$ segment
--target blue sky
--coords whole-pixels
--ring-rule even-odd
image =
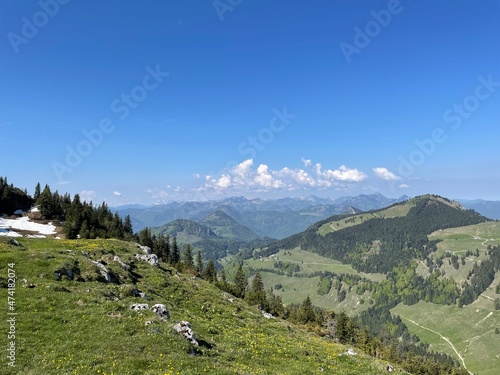
[[[498,146],[500,135],[500,1],[447,1],[296,1],[232,0],[122,1],[43,0],[27,2],[0,2],[0,125],[1,175],[31,192],[37,182],[98,202],[105,200],[112,205],[220,198],[235,195],[269,198],[291,195],[339,196],[378,192],[391,197],[434,193],[453,198],[500,199],[500,154]]]

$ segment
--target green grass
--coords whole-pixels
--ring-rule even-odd
[[[435,351],[444,352],[459,360],[458,356],[449,343],[444,340],[439,334],[447,338],[464,359],[466,367],[470,371],[480,375],[496,375],[500,366],[500,356],[498,350],[500,346],[500,335],[495,334],[495,328],[500,328],[500,312],[494,310],[493,301],[486,298],[480,298],[472,304],[464,307],[437,305],[421,301],[413,306],[407,306],[400,304],[390,311],[399,315],[412,333],[417,335],[424,342],[430,344],[430,349]],[[498,274],[496,282],[500,281]]]
[[[442,256],[446,253],[454,254],[460,257],[466,254],[468,250],[474,251],[479,250],[479,256],[468,256],[465,260],[465,265],[461,265],[461,260],[459,260],[459,269],[455,269],[448,261],[451,258],[444,258],[440,271],[445,271],[445,277],[452,278],[460,285],[466,280],[468,272],[472,270],[474,264],[488,258],[485,254],[488,245],[495,245],[500,243],[500,222],[486,222],[480,224],[463,227],[445,229],[434,232],[427,237],[431,240],[441,240],[437,245],[437,251],[430,255],[435,259]],[[420,263],[416,272],[425,277],[429,275],[427,268]]]
[[[303,277],[280,275],[270,272],[266,272],[265,269],[274,269],[274,263],[278,261],[285,263],[290,263],[299,265],[301,275],[312,275],[316,272],[323,272],[328,271],[340,274],[358,275],[365,278],[378,282],[385,279],[385,275],[381,274],[375,274],[361,273],[357,271],[348,264],[343,264],[335,260],[323,257],[317,254],[297,249],[290,250],[282,250],[275,254],[269,257],[258,259],[249,259],[245,261],[246,265],[261,273],[265,288],[268,289],[278,284],[282,285],[284,289],[276,290],[276,294],[281,296],[285,304],[300,303],[309,295],[314,305],[330,310],[344,310],[350,315],[355,315],[368,308],[369,304],[370,294],[366,293],[361,296],[357,295],[355,286],[348,292],[345,301],[339,302],[337,293],[334,288],[327,294],[322,296],[317,293],[320,277]],[[347,286],[342,287],[347,291]]]
[[[88,240],[68,241],[19,239],[23,247],[9,246],[3,238],[0,242],[0,277],[6,278],[7,264],[14,263],[17,277],[16,292],[16,369],[10,373],[3,358],[0,373],[37,375],[64,374],[307,374],[325,373],[346,374],[383,374],[385,363],[363,355],[352,357],[341,355],[347,348],[279,319],[264,319],[259,311],[240,300],[229,301],[220,290],[198,278],[177,272],[169,267],[155,268],[144,262],[136,261],[135,275],[124,270],[112,259],[115,254],[128,263],[137,251],[132,244],[110,240]],[[163,303],[170,309],[171,319],[161,323],[151,311],[137,312],[129,310],[131,303]],[[80,251],[89,253],[94,260],[103,259],[122,284],[108,284],[97,281],[99,271]],[[171,328],[181,320],[190,321],[197,338],[203,345],[195,349]],[[54,271],[64,266],[78,264],[81,276],[88,281],[61,280],[54,279]],[[151,299],[147,301],[129,295],[133,287],[145,292]],[[2,347],[7,347],[7,338],[4,333],[0,340]],[[7,301],[7,288],[1,288],[1,298]],[[6,321],[2,318],[2,332],[7,329]],[[154,324],[144,325],[154,319]]]
[[[388,218],[401,217],[406,216],[411,208],[415,206],[415,203],[406,202],[405,204],[396,205],[380,211],[370,212],[349,216],[349,218],[338,220],[323,224],[318,230],[318,233],[323,236],[331,232],[354,226],[359,225],[363,223],[368,220],[376,218]]]
[[[436,254],[438,257],[447,251],[459,255],[464,254],[468,249],[472,250],[479,249],[483,255],[488,244],[495,245],[500,243],[500,222],[486,222],[480,224],[463,227],[445,229],[434,232],[428,236],[430,240],[434,240],[438,239],[443,241],[438,243],[438,250]]]

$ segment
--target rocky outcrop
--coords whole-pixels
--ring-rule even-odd
[[[189,322],[185,321],[181,321],[172,328],[179,333],[194,346],[199,346],[198,342],[195,337],[193,330],[192,330]]]
[[[135,255],[136,258],[144,261],[147,262],[153,266],[159,267],[159,264],[157,255],[153,254],[144,255],[138,254]]]

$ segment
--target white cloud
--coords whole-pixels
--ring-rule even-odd
[[[409,188],[410,186],[406,184],[401,184],[397,187],[402,188]]]
[[[118,197],[122,195],[122,193],[118,191],[116,191],[113,193],[115,196],[119,196]]]
[[[266,164],[261,164],[255,169],[253,159],[248,159],[229,169],[219,176],[215,177],[210,175],[205,176],[205,183],[197,190],[212,190],[218,192],[226,191],[230,189],[241,191],[252,191],[257,192],[281,189],[288,190],[319,188],[327,188],[335,186],[343,186],[349,183],[358,183],[363,181],[368,178],[366,174],[356,169],[351,169],[343,165],[336,170],[327,169],[323,171],[321,163],[316,164],[312,170],[308,171],[304,169],[294,169],[287,167],[277,170],[272,170]],[[302,163],[309,168],[312,164],[311,160],[302,158]]]
[[[96,192],[92,190],[82,190],[79,194],[82,201],[86,201],[89,202],[93,200],[96,196]]]
[[[373,171],[377,177],[382,179],[386,181],[392,181],[401,180],[401,177],[398,176],[393,173],[386,168],[382,167],[376,167],[378,168],[373,168]]]
[[[301,160],[304,165],[305,168],[309,167],[313,164],[312,163],[311,159],[306,159],[302,157]]]
[[[360,171],[356,169],[348,169],[345,165],[341,165],[338,170],[328,170],[324,172],[325,176],[330,179],[332,178],[340,181],[347,182],[361,182],[367,178],[367,175]],[[318,166],[321,167],[321,165]]]

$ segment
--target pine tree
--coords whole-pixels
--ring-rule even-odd
[[[257,304],[264,308],[266,299],[263,281],[261,276],[258,271],[253,277],[251,285],[249,289],[245,294],[245,300],[251,305]]]
[[[176,265],[179,263],[180,259],[179,245],[178,247],[176,236],[174,236],[172,240],[171,249],[170,260],[171,264]]]
[[[238,297],[243,298],[245,294],[248,285],[247,278],[243,270],[242,265],[243,264],[240,264],[235,275],[234,283],[235,285],[235,295]]]
[[[349,332],[348,321],[349,319],[345,312],[343,311],[336,316],[335,325],[335,336],[340,342],[340,343],[346,344],[349,340]]]
[[[209,261],[207,264],[203,273],[203,276],[207,281],[212,282],[216,282],[217,280],[217,274],[214,261],[213,260],[209,260]]]
[[[153,239],[151,235],[151,232],[149,228],[143,228],[139,233],[139,242],[141,245],[151,247],[149,248],[153,249],[154,245]]]
[[[33,198],[35,202],[35,204],[38,200],[41,194],[41,187],[39,182],[38,182],[35,188],[35,190]]]
[[[316,319],[316,314],[315,314],[313,306],[309,296],[307,296],[305,300],[302,303],[299,309],[298,316],[299,322],[305,324],[310,322],[314,322]]]
[[[184,246],[183,255],[183,262],[186,268],[189,269],[194,269],[194,263],[191,245],[189,244],[188,244]]]
[[[63,229],[68,239],[75,239],[79,233],[83,219],[82,221],[83,206],[81,202],[78,194],[75,194],[72,202],[69,208],[66,213],[65,221]],[[41,200],[44,194],[45,189],[40,198]]]
[[[199,251],[197,252],[196,261],[196,266],[195,268],[198,275],[202,275],[203,273],[203,263],[201,253],[201,251]]]
[[[219,277],[221,284],[225,285],[226,283],[227,285],[227,281],[226,274],[224,268],[220,271],[219,276]]]
[[[131,221],[130,215],[127,215],[125,218],[123,225],[124,238],[128,240],[129,239],[133,236],[133,229]]]
[[[156,239],[154,245],[154,251],[162,262],[168,262],[170,257],[170,243],[169,236],[164,236],[160,234]]]
[[[45,185],[43,192],[41,193],[37,202],[38,203],[40,212],[43,217],[47,219],[51,219],[53,215],[54,211],[52,194],[49,186]]]

